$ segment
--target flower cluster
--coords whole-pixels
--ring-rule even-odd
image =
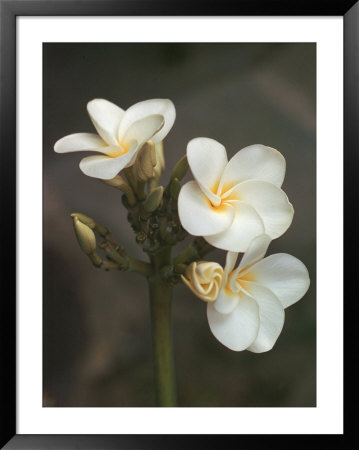
[[[282,329],[284,321],[284,309],[302,298],[309,286],[309,278],[307,269],[301,261],[291,255],[282,253],[264,257],[271,239],[268,235],[264,234],[253,239],[237,267],[235,268],[238,253],[228,251],[224,271],[219,264],[207,262],[192,263],[182,277],[184,281],[198,297],[207,302],[207,315],[210,328],[215,337],[224,345],[232,350],[238,351],[247,349],[253,352],[264,352],[270,350],[275,343]]]
[[[302,298],[308,289],[310,281],[307,269],[298,259],[286,254],[278,254],[264,257],[271,240],[282,235],[291,224],[294,211],[286,195],[281,188],[285,173],[285,159],[277,150],[261,145],[252,145],[240,150],[228,161],[225,148],[215,140],[207,138],[196,138],[189,142],[187,149],[188,162],[195,180],[185,184],[180,193],[178,201],[179,216],[184,229],[196,236],[201,236],[214,247],[228,251],[224,270],[218,263],[205,261],[193,262],[182,276],[183,282],[201,299],[207,302],[207,317],[211,331],[222,344],[234,351],[249,350],[253,352],[265,352],[273,347],[282,329],[284,321],[284,309]],[[239,251],[244,254],[238,267],[234,269]]]
[[[100,179],[124,192],[129,220],[136,234],[136,239],[153,262],[156,254],[184,239],[187,233],[197,237],[197,244],[182,258],[174,258],[171,266],[167,260],[165,268],[154,264],[166,280],[182,280],[196,296],[207,303],[207,316],[211,331],[222,344],[234,351],[249,350],[253,352],[264,352],[272,348],[282,329],[284,321],[284,309],[302,298],[309,287],[309,276],[306,267],[295,257],[282,253],[265,257],[270,242],[285,233],[292,221],[294,210],[282,188],[286,166],[284,156],[273,148],[257,144],[246,147],[239,151],[228,161],[225,147],[213,139],[201,137],[190,140],[185,157],[173,169],[168,187],[158,186],[158,180],[164,169],[163,140],[171,129],[176,115],[173,103],[166,99],[154,99],[140,102],[125,110],[104,99],[96,99],[88,102],[87,109],[91,120],[98,134],[88,133],[71,134],[56,142],[54,150],[59,153],[88,150],[99,154],[82,158],[79,169],[86,175]],[[149,276],[152,270],[147,263],[137,262],[117,250],[118,246],[110,240],[108,231],[83,215],[75,214],[74,219],[75,231],[81,247],[97,267],[139,270]],[[199,237],[207,245],[228,251],[224,269],[217,262],[203,261],[204,247],[198,244]],[[95,237],[92,228],[107,240],[102,246],[111,262],[105,262],[97,255]],[[195,179],[181,186],[180,182],[189,167]],[[239,264],[235,269],[238,253],[244,253]],[[123,170],[125,178],[118,174]]]

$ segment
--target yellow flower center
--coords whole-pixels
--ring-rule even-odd
[[[208,200],[210,207],[218,213],[226,211],[225,204],[234,200],[240,200],[238,193],[231,189],[235,186],[231,185],[223,185],[219,193],[219,182],[217,182],[211,187],[210,191],[214,194],[215,198]]]
[[[113,158],[117,158],[119,156],[125,155],[130,149],[130,146],[127,144],[120,142],[122,143],[119,143],[118,151],[110,155],[112,159]]]
[[[115,148],[108,152],[107,155],[112,158],[116,158],[125,154],[129,151],[130,147],[129,144],[125,143],[120,143],[120,141],[118,147]]]
[[[228,275],[227,282],[225,288],[224,288],[227,294],[231,295],[240,293],[241,291],[248,292],[248,287],[246,282],[251,281],[255,281],[255,276],[250,272],[243,274],[243,272],[248,268],[244,268],[238,275],[233,271]]]

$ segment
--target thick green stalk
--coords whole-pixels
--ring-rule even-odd
[[[176,394],[175,377],[172,344],[171,319],[171,303],[173,291],[172,285],[160,277],[160,270],[170,257],[170,249],[165,249],[160,254],[153,258],[152,262],[155,267],[156,274],[148,278],[149,284],[153,344],[156,394],[158,406],[167,407],[171,407],[176,406]]]

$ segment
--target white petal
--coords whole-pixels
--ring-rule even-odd
[[[107,145],[97,134],[89,133],[76,133],[64,137],[59,140],[55,143],[54,148],[55,152],[59,153],[63,153],[81,151],[87,150],[88,151],[94,151],[103,152],[103,148]]]
[[[224,345],[230,349],[236,351],[240,351],[244,350],[252,344],[257,337],[259,326],[259,309],[255,300],[247,296],[242,295],[236,308],[230,314],[220,314],[215,308],[213,303],[208,303],[207,308],[207,317],[210,328],[214,336]]]
[[[263,181],[251,180],[242,183],[238,185],[238,191],[240,196],[243,201],[253,206],[260,216],[263,221],[265,228],[265,233],[269,235],[272,239],[277,238],[283,234],[289,227],[292,221],[294,212],[293,207],[290,203],[284,191],[273,184]]]
[[[217,299],[214,303],[214,307],[218,313],[226,314],[231,313],[238,304],[240,300],[240,296],[239,295],[229,291],[227,289],[223,288],[222,288],[219,293]]]
[[[155,143],[159,142],[164,139],[172,127],[176,116],[174,105],[169,99],[152,99],[136,103],[127,109],[123,118],[121,121],[120,127],[118,131],[118,137],[120,141],[133,123],[152,115],[161,115],[164,120],[163,127],[150,139]]]
[[[187,146],[187,159],[193,175],[196,180],[201,186],[203,190],[213,203],[219,202],[220,198],[216,195],[220,179],[223,171],[228,162],[225,147],[218,142],[212,139],[203,137],[192,139]]]
[[[276,296],[268,289],[255,283],[243,282],[244,287],[253,297],[256,301],[259,307],[259,313],[260,323],[257,337],[253,343],[246,349],[253,352],[258,353],[269,351],[274,345],[282,330],[284,322],[284,308]]]
[[[152,138],[155,133],[163,127],[164,121],[163,116],[159,115],[151,115],[137,121],[131,124],[131,125],[127,130],[124,136],[122,141],[125,143],[132,140],[136,140],[140,146],[147,141]]]
[[[253,238],[264,233],[264,226],[260,217],[256,211],[252,206],[240,201],[234,201],[230,203],[235,209],[235,216],[233,222],[229,228],[220,233],[203,237],[212,245],[218,248],[235,252],[245,252]]]
[[[224,205],[218,208],[213,207],[198,185],[195,181],[190,181],[183,186],[180,192],[178,200],[178,211],[180,220],[183,228],[193,235],[198,236],[204,236],[221,232],[225,230],[231,226],[234,216],[234,208],[230,205]]]
[[[238,257],[238,252],[234,252],[228,251],[226,257],[226,261],[224,269],[224,271],[227,275],[228,274],[232,271],[234,267]]]
[[[84,174],[95,178],[104,179],[111,179],[115,177],[121,170],[129,165],[136,152],[138,148],[134,147],[130,151],[116,158],[112,158],[107,156],[100,155],[92,156],[87,157],[82,159],[80,163],[80,168]]]
[[[272,239],[266,234],[262,234],[254,238],[249,245],[248,249],[247,249],[242,258],[238,267],[235,272],[237,274],[244,269],[248,268],[254,264],[262,259],[265,255],[267,251],[269,245]]]
[[[284,308],[286,308],[302,298],[309,288],[310,282],[308,271],[304,264],[300,260],[289,254],[280,253],[268,256],[251,267],[250,272],[256,283],[260,284],[268,288],[278,297]]]
[[[221,186],[232,185],[251,179],[255,179],[269,182],[274,184],[279,187],[282,185],[284,179],[286,166],[285,160],[282,154],[275,149],[257,144],[243,148],[235,154],[228,163],[223,173],[221,180]]]
[[[120,123],[124,115],[124,111],[116,105],[104,99],[94,99],[88,103],[87,108],[90,117],[96,129],[101,137],[110,145],[114,146],[118,145],[117,135]]]

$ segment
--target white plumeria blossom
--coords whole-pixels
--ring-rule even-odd
[[[102,155],[96,155],[83,158],[80,163],[80,168],[85,175],[102,179],[112,179],[123,169],[132,165],[136,159],[136,155],[144,143],[150,140],[156,144],[162,141],[170,130],[175,120],[175,109],[173,103],[167,99],[153,99],[136,103],[125,111],[116,105],[104,99],[94,99],[88,103],[87,108],[91,120],[98,134],[88,133],[77,133],[66,136],[55,143],[54,150],[59,153],[65,153],[85,150],[102,153]]]
[[[184,276],[183,274],[181,277],[183,281],[192,291],[196,296],[205,301],[215,301],[218,296],[220,288],[222,284],[224,272],[222,266],[214,262],[198,261],[200,262],[194,262],[189,265]]]
[[[284,157],[275,149],[261,145],[253,145],[246,147],[239,151],[228,161],[225,147],[215,140],[203,137],[191,140],[187,147],[187,159],[195,180],[185,184],[180,191],[178,202],[179,218],[185,230],[194,236],[201,236],[213,246],[221,249],[238,252],[244,252],[253,238],[264,233],[269,235],[273,239],[282,235],[290,226],[294,212],[293,208],[281,187],[284,179],[286,166]]]
[[[234,252],[227,252],[223,281],[217,299],[207,304],[207,315],[209,326],[214,336],[225,346],[234,351],[248,350],[257,353],[266,352],[272,348],[280,334],[284,323],[284,309],[301,299],[308,290],[310,282],[308,271],[304,264],[296,258],[288,254],[280,253],[264,257],[271,239],[268,235],[261,235],[254,239],[243,256],[238,267],[234,269],[238,255]]]

